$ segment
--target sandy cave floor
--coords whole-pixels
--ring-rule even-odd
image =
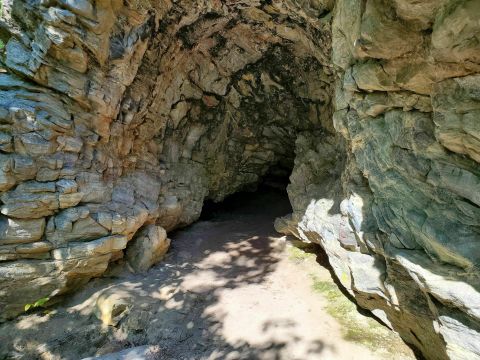
[[[46,311],[41,310],[0,326],[0,358],[43,359],[81,359],[88,356],[105,354],[144,344],[155,345],[154,359],[303,359],[415,359],[413,353],[398,337],[374,320],[359,313],[354,305],[341,294],[333,281],[322,252],[312,253],[312,247],[307,251],[297,248],[273,229],[274,219],[290,212],[288,200],[285,195],[274,190],[250,195],[236,195],[220,207],[213,210],[202,220],[189,227],[171,234],[172,246],[165,260],[145,274],[133,275],[119,267],[112,269],[109,277],[94,280],[79,292],[59,305]],[[104,326],[94,313],[107,319],[113,307],[115,326]]]

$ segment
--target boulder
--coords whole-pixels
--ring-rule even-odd
[[[128,247],[126,253],[126,258],[131,267],[137,272],[143,272],[148,270],[153,265],[159,262],[166,254],[170,245],[170,239],[168,239],[166,231],[161,226],[153,225],[154,224],[146,226],[143,230],[141,230],[138,234],[131,242]]]

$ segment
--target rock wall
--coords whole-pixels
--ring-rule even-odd
[[[22,312],[24,305],[45,297],[55,298],[104,273],[110,263],[127,255],[143,268],[154,260],[141,258],[153,236],[196,221],[206,198],[218,201],[235,192],[256,185],[265,174],[292,172],[288,190],[294,213],[276,224],[279,230],[322,245],[339,280],[360,305],[368,309],[431,359],[480,359],[480,285],[479,276],[480,236],[480,121],[480,3],[476,0],[336,0],[231,1],[9,0],[5,4],[0,25],[1,52],[0,83],[0,224],[0,319],[8,319]]]
[[[298,5],[283,2],[276,5],[187,1],[168,2],[100,0],[96,1],[17,1],[6,3],[0,34],[4,44],[0,82],[1,162],[0,303],[2,320],[22,313],[25,305],[46,297],[55,298],[104,273],[111,262],[122,258],[129,242],[128,256],[134,268],[143,268],[151,259],[140,259],[145,247],[155,243],[164,244],[164,239],[152,240],[148,229],[155,223],[155,233],[192,223],[199,217],[204,199],[221,200],[227,195],[257,183],[267,171],[289,172],[293,164],[295,139],[300,132],[317,131],[320,137],[327,136],[321,124],[332,122],[333,71],[329,68],[330,24],[305,13]]]
[[[337,73],[333,122],[336,130],[345,138],[348,153],[341,180],[341,190],[335,188],[324,174],[316,175],[323,169],[332,169],[332,164],[325,167],[319,159],[325,153],[318,144],[316,152],[301,151],[296,158],[289,193],[295,210],[293,217],[277,223],[279,230],[293,233],[307,241],[318,242],[325,248],[338,279],[356,299],[359,305],[370,310],[430,359],[480,359],[480,231],[479,193],[480,179],[479,155],[480,149],[480,1],[338,0],[335,7],[332,25],[332,61]],[[300,178],[317,185],[306,192]],[[300,143],[301,148],[312,149],[311,145]]]

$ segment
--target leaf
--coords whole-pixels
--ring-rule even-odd
[[[47,297],[43,298],[42,298],[36,301],[33,305],[35,307],[40,307],[44,305],[44,304],[48,302],[49,298]]]
[[[30,310],[38,307],[42,307],[44,305],[50,300],[49,297],[45,297],[45,298],[38,299],[37,301],[32,304],[26,304],[24,307],[24,311],[26,312]]]

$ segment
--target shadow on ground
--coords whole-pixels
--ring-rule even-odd
[[[215,207],[215,214],[209,215],[210,220],[199,222],[190,227],[172,234],[172,247],[166,260],[143,275],[122,274],[108,278],[97,279],[89,284],[79,293],[68,299],[58,308],[26,315],[15,321],[0,326],[0,359],[80,359],[84,357],[118,351],[129,347],[147,344],[158,345],[160,351],[155,357],[159,359],[282,359],[291,358],[291,347],[302,340],[295,329],[298,324],[283,311],[276,317],[263,322],[260,339],[254,343],[237,338],[235,323],[225,329],[226,315],[218,305],[226,289],[242,288],[250,285],[262,286],[278,265],[284,242],[278,240],[272,224],[275,217],[284,215],[291,210],[285,194],[267,192],[253,202],[240,195],[226,203],[224,208]],[[305,356],[321,354],[326,345],[321,340],[314,340],[306,344]],[[113,315],[116,326],[103,326],[94,314],[95,310],[101,316]],[[240,327],[249,326],[249,319],[237,319]],[[98,307],[99,299],[104,299],[104,309]]]

